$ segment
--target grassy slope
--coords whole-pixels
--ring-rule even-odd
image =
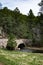
[[[0,49],[0,63],[3,63],[3,65],[43,65],[43,54],[31,53],[24,52],[14,51],[9,51]]]

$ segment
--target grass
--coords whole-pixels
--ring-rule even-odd
[[[30,53],[17,51],[12,51],[4,50],[0,49],[0,65],[1,65],[2,62],[2,65],[43,65],[43,54],[37,53]]]

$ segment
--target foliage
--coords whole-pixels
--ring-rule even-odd
[[[6,48],[9,50],[14,50],[17,44],[16,43],[16,42],[12,36],[10,36],[10,37],[7,44]]]
[[[36,39],[38,35],[40,35],[39,38],[40,38],[39,42],[40,42],[42,46],[43,44],[43,37],[42,39],[43,35],[43,15],[42,14],[39,16],[35,16],[32,10],[30,9],[29,13],[27,14],[29,15],[22,15],[24,14],[20,13],[20,10],[16,7],[13,12],[12,10],[11,10],[6,7],[2,8],[4,9],[0,9],[0,26],[2,26],[4,31],[7,35],[7,36],[11,36],[11,34],[15,37],[13,38],[18,38],[31,39],[33,40],[34,39],[37,41]],[[40,28],[40,33],[38,33],[37,29],[38,31]],[[35,29],[33,32],[33,27]],[[35,34],[34,32],[35,31]],[[35,36],[35,37],[34,38],[34,36]]]

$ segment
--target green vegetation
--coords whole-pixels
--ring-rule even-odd
[[[13,34],[10,34],[8,38],[8,40],[7,44],[6,49],[10,50],[14,50],[17,45],[16,40],[15,42],[15,38]]]
[[[42,14],[39,16],[35,16],[32,10],[30,9],[29,13],[27,14],[29,15],[24,15],[21,13],[20,12],[18,8],[16,6],[16,9],[12,11],[13,10],[11,10],[6,7],[2,8],[4,9],[0,9],[0,25],[3,29],[3,30],[7,36],[8,37],[9,37],[11,33],[11,36],[13,33],[14,38],[20,39],[18,38],[27,39],[31,39],[35,42],[33,43],[32,41],[33,45],[32,43],[33,46],[37,46],[39,47],[43,46],[43,15]],[[37,45],[37,44],[38,44],[39,45]]]
[[[14,50],[17,44],[16,43],[14,39],[9,38],[6,48],[9,50]]]
[[[0,63],[4,65],[43,65],[43,54],[42,54],[38,53],[40,54],[34,53],[30,53],[17,51],[12,51],[4,50],[0,49]]]

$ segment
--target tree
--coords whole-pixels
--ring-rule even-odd
[[[20,13],[19,9],[18,8],[17,6],[14,10],[14,12]]]
[[[27,21],[28,21],[28,26],[30,37],[33,38],[32,28],[34,21],[35,17],[32,10],[30,8],[30,12],[29,10]]]
[[[9,50],[14,50],[17,44],[15,40],[13,35],[11,34],[8,41],[6,48]]]
[[[28,14],[29,18],[33,19],[35,17],[31,8]]]

